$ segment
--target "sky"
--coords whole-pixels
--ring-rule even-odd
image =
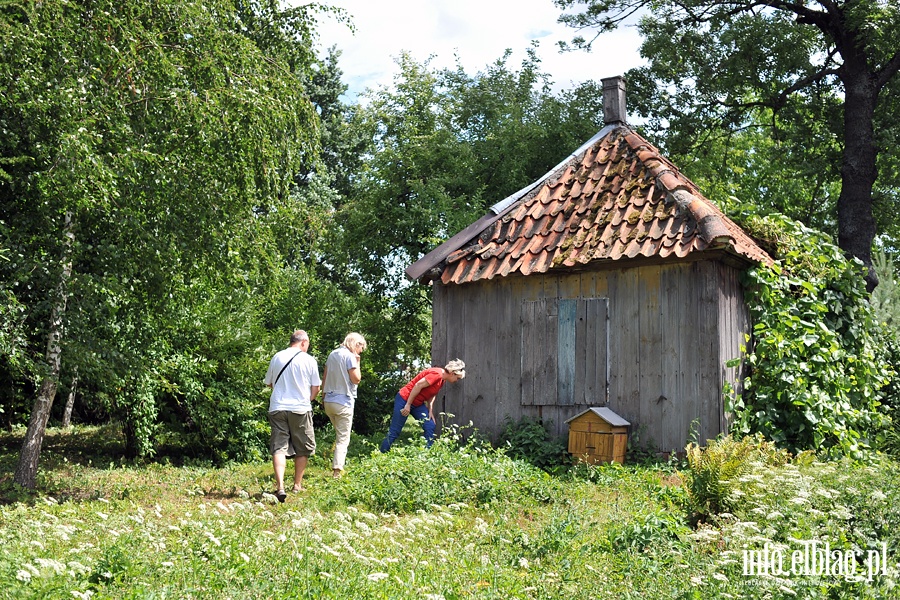
[[[454,67],[456,54],[468,74],[473,75],[499,59],[507,48],[514,51],[506,65],[518,70],[533,39],[539,41],[540,71],[550,73],[556,90],[569,89],[586,80],[596,80],[622,74],[629,69],[645,64],[639,53],[640,38],[633,26],[602,35],[591,53],[580,51],[559,54],[557,40],[571,40],[575,31],[556,22],[560,13],[551,0],[325,0],[324,4],[344,8],[351,16],[357,30],[355,34],[329,16],[321,16],[319,29],[321,54],[333,44],[343,51],[339,64],[344,72],[344,82],[349,85],[348,96],[354,97],[366,89],[390,84],[398,70],[395,59],[405,50],[420,64],[433,55],[431,65],[437,68]]]

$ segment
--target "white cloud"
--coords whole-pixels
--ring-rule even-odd
[[[366,88],[390,84],[398,70],[394,60],[405,50],[419,63],[432,56],[432,67],[454,67],[456,55],[468,73],[473,74],[500,58],[507,48],[514,52],[507,64],[514,68],[519,67],[533,39],[539,41],[538,55],[541,60],[541,70],[550,74],[558,89],[567,89],[582,81],[618,75],[645,62],[638,54],[640,38],[633,26],[602,35],[591,53],[579,52],[558,53],[557,40],[571,40],[575,31],[556,22],[560,12],[550,0],[326,0],[325,4],[346,9],[357,28],[355,35],[331,17],[323,16],[319,31],[321,49],[336,45],[343,53],[340,62],[352,95]]]

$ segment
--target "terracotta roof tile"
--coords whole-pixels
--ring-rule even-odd
[[[715,206],[652,145],[625,125],[610,128],[606,134],[557,170],[536,183],[539,187],[521,196],[492,222],[461,247],[443,254],[446,258],[431,264],[417,265],[419,271],[443,266],[442,283],[464,283],[517,273],[524,275],[583,265],[595,261],[612,261],[640,257],[686,257],[694,253],[719,250],[753,261],[771,263],[771,258],[744,232]]]

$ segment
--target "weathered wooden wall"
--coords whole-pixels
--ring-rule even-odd
[[[738,271],[716,260],[504,278],[464,285],[434,285],[433,338],[432,354],[434,365],[459,357],[467,363],[467,377],[457,384],[445,386],[437,400],[435,409],[455,415],[451,421],[464,425],[471,421],[478,430],[496,439],[506,420],[516,421],[527,415],[549,420],[556,435],[567,435],[566,420],[589,406],[606,405],[632,423],[633,442],[662,451],[682,450],[693,433],[702,443],[728,428],[722,400],[724,383],[738,384],[739,369],[725,367],[725,361],[739,357],[744,333],[749,331],[749,319],[743,300]],[[608,403],[603,388],[606,384],[604,336],[601,327],[588,330],[599,337],[596,345],[575,340],[577,366],[557,356],[557,346],[568,341],[552,330],[529,327],[531,339],[522,339],[523,324],[531,313],[522,306],[543,300],[582,298],[608,298]],[[535,375],[528,369],[541,364],[577,377],[570,390],[565,376],[560,384]],[[599,305],[580,302],[581,307]]]

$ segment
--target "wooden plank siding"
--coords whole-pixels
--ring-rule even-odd
[[[743,350],[746,346],[745,334],[751,331],[751,321],[749,311],[744,299],[743,289],[740,280],[740,274],[736,269],[720,266],[719,275],[721,279],[722,301],[719,306],[722,329],[722,343],[720,347],[720,362],[723,366],[722,380],[731,384],[734,394],[742,394],[746,366]],[[728,431],[732,421],[732,416],[726,412],[723,404],[720,425],[720,431]],[[736,367],[724,367],[726,363],[735,359],[740,361]]]
[[[702,442],[725,430],[729,422],[721,400],[724,382],[740,385],[740,368],[725,368],[725,361],[738,357],[749,322],[737,269],[715,261],[695,261],[602,270],[587,270],[526,277],[514,276],[460,285],[434,285],[433,356],[436,364],[458,357],[467,362],[467,379],[442,391],[442,410],[456,415],[453,421],[464,425],[470,421],[483,434],[495,440],[506,422],[529,416],[552,422],[552,432],[563,437],[569,433],[565,420],[591,406],[606,405],[631,423],[632,441],[659,451],[681,450],[690,438],[692,422],[699,423],[698,439]]]

